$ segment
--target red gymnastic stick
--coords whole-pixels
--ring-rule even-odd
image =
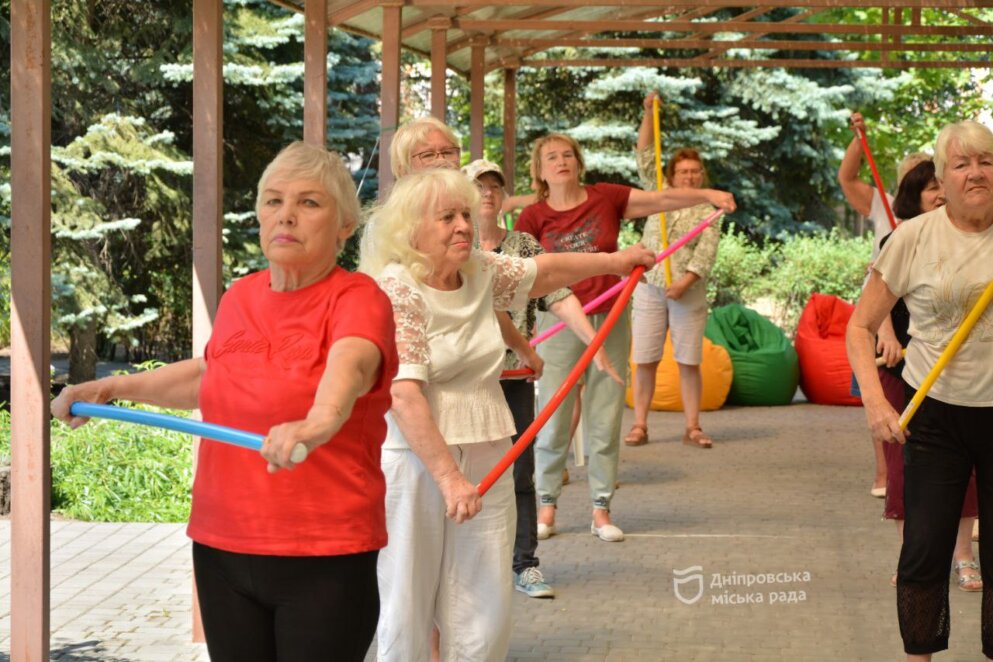
[[[861,130],[855,127],[855,131],[861,143],[864,154],[870,167],[875,184],[883,203],[892,230],[897,224],[889,203],[882,180],[873,157],[865,133]]]
[[[482,497],[524,451],[535,438],[537,433],[560,405],[588,366],[623,312],[634,290],[645,270],[644,266],[638,266],[634,270],[600,328],[579,359],[549,402],[501,460],[483,479],[476,488]]]

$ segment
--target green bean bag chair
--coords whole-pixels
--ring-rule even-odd
[[[799,367],[798,356],[790,341],[780,329],[769,320],[753,310],[737,304],[731,304],[711,310],[704,335],[713,342],[724,347],[730,356],[733,368],[733,379],[728,398],[728,404],[769,406],[790,404],[793,400],[799,380]]]

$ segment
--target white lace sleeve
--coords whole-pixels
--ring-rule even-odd
[[[423,298],[417,290],[396,277],[384,276],[376,280],[392,303],[396,330],[396,346],[400,364],[398,373],[395,379],[416,379],[422,381],[428,381],[430,353],[427,337],[428,312]]]
[[[517,308],[526,305],[529,293],[534,283],[537,273],[537,266],[533,258],[519,258],[501,254],[481,251],[476,254],[481,261],[483,270],[492,270],[492,288],[494,300],[494,309],[499,311]]]

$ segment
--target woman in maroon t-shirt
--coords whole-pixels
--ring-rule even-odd
[[[614,184],[583,185],[585,167],[580,147],[574,139],[562,134],[551,134],[536,141],[532,151],[531,170],[538,201],[524,209],[514,229],[534,235],[547,252],[616,252],[621,219],[641,217],[707,202],[731,212],[736,208],[732,194],[711,189],[668,189],[650,192]],[[591,368],[585,372],[586,387],[584,401],[583,437],[589,457],[589,488],[593,505],[591,533],[608,542],[623,541],[623,532],[611,522],[609,507],[615,489],[624,388],[599,371]],[[540,432],[536,444],[536,481],[540,502],[538,536],[540,540],[554,534],[555,507],[562,487],[562,476],[569,444],[569,422],[574,400],[571,394]],[[538,346],[545,365],[539,384],[538,407],[544,407],[585,349],[585,344],[567,329]],[[603,345],[614,366],[627,363],[630,345],[630,323],[625,315]],[[596,277],[577,283],[571,287],[584,305],[618,281],[617,277]],[[615,299],[610,299],[588,313],[595,329],[602,324]]]

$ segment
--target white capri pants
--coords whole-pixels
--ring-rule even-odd
[[[645,283],[638,283],[633,298],[632,341],[632,362],[636,364],[649,364],[662,360],[667,329],[671,332],[674,358],[677,363],[685,365],[699,365],[702,361],[702,351],[703,339],[708,313],[705,282],[701,279],[688,288],[679,300],[667,299],[664,289]]]
[[[389,544],[379,554],[378,571],[381,605],[377,634],[378,660],[394,662],[427,662],[430,658],[429,637],[435,624],[441,632],[441,659],[447,662],[502,662],[508,654],[511,633],[512,553],[516,529],[516,510],[512,471],[505,472],[483,498],[483,510],[472,519],[459,525],[445,517],[446,504],[434,480],[413,450],[382,449],[382,463],[387,485],[386,510]],[[470,482],[477,485],[510,448],[510,439],[448,447],[461,471]]]

